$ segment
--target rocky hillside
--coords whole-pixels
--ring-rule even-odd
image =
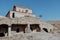
[[[0,40],[60,40],[60,33],[52,33],[40,32],[34,33],[36,32],[32,33],[24,33],[26,34],[22,33],[17,35],[17,34],[11,37],[4,37],[0,38]]]

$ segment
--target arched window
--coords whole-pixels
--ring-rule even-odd
[[[13,13],[12,16],[12,18],[15,18],[15,13]]]

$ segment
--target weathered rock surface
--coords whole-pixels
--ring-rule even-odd
[[[17,34],[12,37],[4,37],[0,38],[0,40],[60,40],[60,33],[52,33],[40,32],[34,33],[36,32],[32,33],[24,33],[26,34],[22,33],[17,35]]]

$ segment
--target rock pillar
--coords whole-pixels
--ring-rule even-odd
[[[30,33],[31,32],[30,25],[31,24],[27,24],[27,26],[25,30],[26,33]]]
[[[11,34],[11,27],[8,27],[8,35],[10,38]]]

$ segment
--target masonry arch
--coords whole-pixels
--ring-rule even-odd
[[[8,27],[8,24],[1,24],[0,26]]]
[[[46,32],[48,32],[47,28],[44,28],[42,29]]]

